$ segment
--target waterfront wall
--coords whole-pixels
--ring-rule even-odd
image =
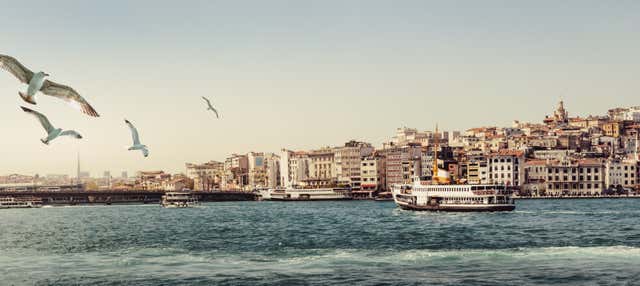
[[[0,197],[33,197],[42,199],[44,205],[68,205],[91,204],[118,204],[129,203],[152,204],[160,203],[161,197],[166,192],[158,191],[70,191],[48,192],[14,192],[0,191]],[[200,202],[244,201],[254,201],[259,199],[258,194],[247,192],[222,191],[220,192],[194,192]]]

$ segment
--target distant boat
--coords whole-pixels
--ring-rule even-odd
[[[287,201],[310,201],[343,200],[351,200],[352,198],[351,190],[348,188],[317,188],[313,189],[299,188],[278,188],[274,189],[270,189],[261,193],[264,200]]]
[[[376,198],[374,198],[374,201],[382,202],[389,201],[393,201],[393,194],[390,192],[382,192],[381,194],[380,192]]]
[[[7,197],[0,197],[0,209],[19,208],[38,208],[42,207],[42,199],[34,197],[21,198]]]
[[[194,194],[190,192],[167,192],[162,197],[161,206],[165,208],[184,208],[193,207],[199,205],[199,203]]]

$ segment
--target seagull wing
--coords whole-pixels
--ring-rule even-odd
[[[41,89],[41,92],[48,95],[62,99],[78,107],[86,114],[95,117],[99,117],[99,115],[91,105],[71,87],[53,82],[46,79]]]
[[[66,130],[62,132],[61,131],[60,136],[71,136],[76,138],[77,139],[82,139],[83,137],[77,132],[73,130]]]
[[[9,56],[0,54],[0,67],[6,70],[12,74],[22,82],[28,84],[31,80],[34,74],[33,72],[24,66],[18,61],[14,58]]]
[[[219,118],[219,116],[218,112],[213,106],[209,99],[205,98],[207,97],[202,97],[207,103],[208,107],[216,114],[217,118]]]
[[[140,144],[138,132],[136,128],[134,127],[132,123],[125,119],[125,123],[129,126],[130,130],[131,130],[133,143],[134,145],[138,145]]]
[[[211,107],[212,111],[215,113],[217,118],[220,118],[218,112],[215,108]]]
[[[212,106],[210,100],[203,96],[202,98],[206,101],[207,104],[210,108]]]
[[[51,132],[54,128],[49,121],[46,116],[38,112],[25,107],[21,106],[22,110],[27,113],[34,115],[40,122],[43,127],[47,132],[47,133],[51,133]]]
[[[149,152],[147,148],[143,148],[142,151],[142,152],[144,156],[144,157],[148,157],[149,156]]]

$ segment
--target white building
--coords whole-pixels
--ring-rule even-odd
[[[624,187],[634,187],[637,183],[637,161],[628,160],[608,159],[605,165],[605,188],[615,188],[619,186]]]
[[[524,152],[517,150],[500,150],[499,152],[491,154],[488,158],[487,166],[489,169],[489,181],[493,184],[503,184],[513,186],[521,186],[524,173],[523,167],[524,161]]]
[[[385,186],[384,177],[384,161],[382,157],[373,155],[375,156],[368,156],[363,158],[361,162],[360,172],[361,179],[360,192],[367,192],[369,197],[372,197],[375,192],[380,190]]]
[[[280,153],[280,163],[279,165],[280,171],[281,185],[285,187],[291,187],[303,185],[304,180],[307,180],[309,176],[309,167],[310,163],[308,153],[306,152],[295,152],[290,150],[282,149]]]

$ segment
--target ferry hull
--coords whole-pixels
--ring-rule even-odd
[[[311,201],[336,201],[353,200],[353,199],[349,197],[337,198],[283,198],[271,197],[271,198],[267,200],[276,201],[296,201],[300,202]]]
[[[397,202],[397,205],[401,208],[405,210],[419,211],[452,212],[494,212],[515,211],[515,205],[480,205],[474,206],[452,205],[438,205],[434,206],[426,205],[421,206],[417,205],[408,204]]]

